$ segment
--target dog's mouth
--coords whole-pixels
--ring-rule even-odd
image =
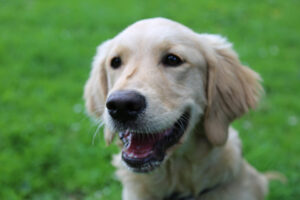
[[[122,158],[128,167],[135,172],[143,172],[143,173],[151,171],[158,167],[164,159],[167,150],[171,147],[178,143],[188,126],[190,118],[190,112],[186,110],[181,116],[172,126],[162,131],[154,133],[140,133],[128,131],[118,133],[120,138],[124,144],[122,152]]]

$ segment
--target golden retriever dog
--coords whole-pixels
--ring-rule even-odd
[[[240,140],[237,131],[230,126],[231,122],[246,113],[258,103],[262,89],[259,75],[247,67],[242,65],[238,57],[227,40],[219,35],[207,34],[199,34],[176,22],[162,18],[153,18],[139,21],[130,26],[115,37],[101,44],[98,48],[92,66],[90,76],[86,84],[84,95],[87,109],[90,114],[102,119],[105,125],[105,139],[109,144],[116,134],[122,150],[120,154],[114,156],[113,163],[117,168],[117,175],[123,185],[122,200],[128,200],[258,200],[263,200],[268,190],[268,178],[257,171],[243,159]]]

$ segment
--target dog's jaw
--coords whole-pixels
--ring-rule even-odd
[[[123,162],[130,170],[135,172],[144,173],[152,171],[161,165],[165,158],[166,153],[169,149],[177,144],[180,140],[187,130],[190,123],[191,114],[188,108],[171,127],[166,128],[159,132],[153,133],[138,133],[129,131],[121,132],[120,131],[119,136],[123,143],[122,158]]]

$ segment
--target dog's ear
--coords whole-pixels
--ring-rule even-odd
[[[104,110],[105,103],[108,90],[107,74],[106,71],[104,64],[107,52],[110,45],[110,41],[107,41],[98,46],[97,51],[92,64],[92,69],[90,73],[89,79],[87,81],[85,85],[84,92],[85,105],[87,110],[90,115],[95,115],[93,116],[99,117],[101,116]]]
[[[108,90],[108,82],[107,75],[105,67],[105,59],[111,43],[110,39],[97,47],[97,51],[92,64],[92,69],[90,73],[90,76],[85,85],[84,92],[85,105],[87,110],[89,114],[98,117],[98,118],[102,116],[105,106]],[[112,133],[106,126],[104,129],[104,136],[107,144],[111,143],[114,137],[114,133]]]
[[[229,125],[233,120],[241,116],[251,108],[255,107],[259,99],[259,97],[262,91],[262,88],[259,82],[261,80],[259,75],[255,72],[241,64],[237,55],[232,49],[230,43],[220,36],[216,35],[202,34],[204,35],[200,35],[202,41],[208,45],[208,51],[203,50],[207,61],[207,82],[206,86],[207,100],[207,105],[204,117],[204,127],[206,135],[211,144],[216,145],[222,145],[227,141]]]

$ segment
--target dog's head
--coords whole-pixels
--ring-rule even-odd
[[[197,123],[202,123],[206,137],[212,145],[223,145],[227,139],[229,123],[246,112],[257,103],[260,91],[259,76],[247,67],[242,66],[236,54],[231,48],[231,44],[218,35],[198,34],[178,23],[163,18],[157,18],[140,21],[130,26],[114,38],[105,42],[98,47],[90,77],[85,86],[85,93],[86,107],[90,113],[103,118],[106,126],[105,138],[110,143],[115,133],[118,134],[124,145],[122,153],[122,159],[131,170],[138,172],[148,172],[159,166],[166,157],[188,140],[188,136]]]

